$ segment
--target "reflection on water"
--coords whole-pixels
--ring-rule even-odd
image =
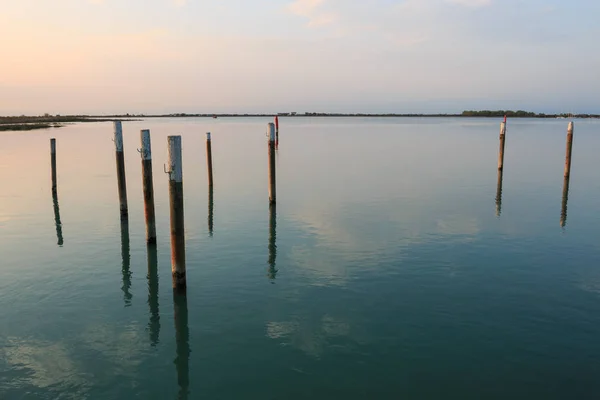
[[[130,203],[129,221],[121,225],[121,253],[119,257],[114,187],[116,182],[109,123],[71,125],[56,131],[65,147],[61,186],[62,217],[68,222],[69,245],[60,249],[55,241],[61,230],[52,229],[47,194],[46,132],[0,137],[0,179],[7,182],[0,194],[0,303],[7,304],[0,318],[0,399],[43,398],[194,399],[201,393],[208,399],[328,398],[360,399],[367,398],[514,398],[527,391],[529,399],[564,399],[584,387],[590,393],[600,392],[597,373],[600,357],[600,299],[599,244],[593,234],[600,229],[597,211],[596,149],[600,146],[599,121],[582,124],[577,183],[586,189],[574,208],[569,180],[564,182],[560,220],[566,225],[567,198],[570,194],[569,229],[555,226],[564,140],[546,133],[562,123],[544,120],[519,120],[515,157],[511,159],[508,192],[503,193],[503,173],[486,166],[497,149],[496,123],[481,119],[291,119],[278,162],[281,205],[266,209],[263,122],[258,119],[188,119],[128,121],[127,132],[149,127],[165,134],[181,131],[187,140],[184,155],[190,171],[204,171],[205,159],[195,154],[204,142],[199,132],[218,127],[224,144],[220,149],[219,215],[214,215],[214,191],[207,192],[203,177],[195,177],[185,198],[192,206],[186,222],[192,274],[190,297],[174,297],[170,291],[168,179],[155,181],[158,246],[146,247],[142,196]],[[138,190],[142,182],[137,158],[129,157],[128,178]],[[490,371],[502,371],[502,385],[490,385]],[[157,140],[156,154],[167,154],[167,140]],[[126,148],[134,150],[138,135],[126,135]],[[14,169],[28,171],[28,179],[13,176]],[[492,192],[493,172],[497,173],[497,193]],[[209,236],[215,223],[219,222],[219,235]],[[495,197],[496,218],[491,208],[492,193]],[[30,244],[40,242],[40,249],[32,252]],[[314,146],[326,137],[327,146]]]
[[[130,292],[131,284],[131,278],[132,274],[130,270],[130,249],[129,226],[128,219],[124,217],[121,221],[121,244],[122,266],[122,282],[123,284],[121,289],[124,293],[124,298],[125,306],[127,307],[131,305],[131,301],[132,295]]]
[[[174,362],[176,367],[179,388],[178,399],[183,400],[188,398],[189,394],[189,357],[191,352],[189,342],[188,314],[187,303],[187,296],[173,290],[174,308],[174,313],[176,340],[176,357]]]
[[[567,216],[567,205],[568,201],[569,185],[569,176],[565,176],[564,179],[563,184],[562,203],[561,207],[560,226],[564,228],[566,226]]]
[[[56,190],[52,190],[54,213],[54,215],[56,228],[56,232],[58,241],[57,244],[62,247],[64,242],[63,238],[62,229],[62,225],[60,217],[60,212],[57,194]]]
[[[277,272],[276,265],[277,248],[276,241],[276,205],[272,204],[269,208],[269,243],[268,248],[269,252],[268,263],[269,266],[268,271],[268,278],[271,280],[275,280]]]
[[[497,189],[495,201],[496,203],[496,217],[500,217],[501,213],[502,201],[502,197],[503,175],[503,170],[499,169],[498,171],[497,184]]]
[[[148,326],[150,341],[151,345],[155,346],[159,343],[160,329],[159,300],[158,302],[159,282],[157,264],[157,250],[156,245],[151,244],[147,246],[148,258],[148,269],[147,273],[148,287],[148,303],[150,314],[150,319]]]
[[[212,238],[213,234],[213,230],[214,210],[214,203],[213,190],[213,186],[211,185],[209,186],[208,195],[208,226],[209,234]]]

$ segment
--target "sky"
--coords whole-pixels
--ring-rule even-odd
[[[74,0],[0,0],[0,115],[150,113],[357,112],[406,113],[460,112],[465,109],[520,109],[538,112],[600,113],[600,23],[600,0]]]

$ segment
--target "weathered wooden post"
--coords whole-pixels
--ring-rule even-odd
[[[214,219],[214,204],[213,187],[209,185],[208,194],[208,224],[209,236],[213,237]]]
[[[571,121],[568,126],[567,138],[566,147],[566,156],[564,173],[564,177],[570,177],[571,163],[572,148],[574,128],[574,123]]]
[[[211,187],[212,189],[213,183],[213,175],[212,154],[211,137],[211,133],[207,131],[206,136],[206,149],[207,159],[208,179],[209,187]]]
[[[191,351],[189,343],[188,309],[187,304],[187,298],[185,293],[178,293],[174,292],[174,313],[176,344],[176,355],[175,364],[177,373],[177,377],[179,389],[178,399],[187,399],[189,394],[189,358]]]
[[[275,280],[277,272],[276,265],[277,250],[276,239],[276,205],[271,205],[269,212],[269,237],[268,252],[269,250],[268,265],[269,265],[267,277],[271,280]]]
[[[155,346],[159,343],[160,329],[159,301],[158,299],[159,287],[157,259],[157,248],[154,244],[150,244],[147,246],[148,268],[147,276],[148,284],[148,302],[150,313],[150,319],[148,326],[151,346]]]
[[[569,190],[569,186],[570,180],[569,176],[564,176],[563,187],[562,200],[561,209],[560,226],[564,228],[566,226],[567,214],[567,207]]]
[[[275,150],[275,142],[276,138],[275,129],[275,125],[272,123],[268,123],[268,134],[269,138],[268,145],[269,169],[269,203],[272,205],[276,204],[276,173]]]
[[[128,215],[127,194],[126,187],[125,166],[124,161],[123,142],[122,125],[121,121],[114,121],[114,139],[116,151],[116,163],[117,171],[118,187],[120,206],[120,211],[121,219],[126,219]]]
[[[147,243],[152,244],[156,243],[156,234],[155,211],[153,188],[152,158],[151,151],[151,147],[150,130],[141,130],[141,147],[140,151],[142,160],[142,175],[143,185],[144,207],[146,226],[146,237]]]
[[[52,187],[52,191],[55,192],[57,191],[57,182],[56,161],[56,139],[51,137],[50,141],[51,153],[51,167]]]
[[[505,144],[506,122],[502,122],[500,126],[500,138],[499,136],[500,144],[499,151],[498,166],[498,170],[503,170],[504,156]]]
[[[124,298],[125,306],[127,307],[131,305],[132,294],[130,293],[131,283],[130,258],[130,241],[128,219],[126,218],[121,221],[121,244],[122,266],[122,290],[124,294]]]
[[[181,136],[169,136],[168,140],[169,172],[170,214],[171,236],[171,254],[173,285],[174,290],[185,291],[186,287],[185,239],[184,220],[184,209],[182,167],[182,147]]]
[[[495,197],[496,203],[496,217],[500,217],[501,214],[502,198],[503,174],[503,172],[500,168],[498,171],[497,186],[496,199]]]

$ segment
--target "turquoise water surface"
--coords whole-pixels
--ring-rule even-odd
[[[277,156],[278,204],[270,211],[268,202],[266,118],[194,119],[123,121],[129,209],[128,223],[120,222],[111,122],[77,124],[54,130],[0,133],[0,399],[598,399],[600,395],[600,185],[598,162],[600,121],[576,120],[572,170],[565,214],[563,196],[563,174],[567,120],[509,120],[501,197],[497,190],[498,119],[454,118],[282,118]],[[174,295],[171,288],[168,179],[163,170],[168,135],[182,135],[188,289],[186,296]],[[158,247],[145,246],[139,130],[148,128],[152,134]],[[58,194],[55,202],[51,192],[49,138],[57,138]],[[215,186],[212,194],[208,191],[204,133],[211,130]]]

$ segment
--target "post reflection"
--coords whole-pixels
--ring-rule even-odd
[[[147,273],[148,287],[148,303],[150,314],[150,319],[148,325],[149,335],[151,346],[155,346],[159,343],[160,327],[159,300],[158,302],[159,285],[157,263],[157,248],[155,244],[151,244],[147,246],[148,258],[148,269]]]
[[[569,176],[565,176],[564,179],[563,184],[562,203],[561,207],[560,226],[564,228],[566,226],[567,216],[567,208],[569,189]]]
[[[495,197],[496,211],[496,216],[500,218],[501,212],[502,202],[502,198],[503,176],[503,172],[502,170],[498,170],[497,186],[496,199]]]
[[[208,226],[209,234],[212,238],[213,234],[213,230],[214,212],[214,205],[213,186],[211,185],[209,186],[208,197]]]
[[[189,393],[189,357],[191,352],[189,344],[189,335],[188,318],[187,299],[186,294],[174,291],[174,313],[176,340],[176,358],[174,362],[176,367],[179,390],[177,399],[184,400],[188,399]]]
[[[122,290],[124,294],[123,299],[124,297],[125,306],[127,307],[131,305],[132,294],[130,293],[131,283],[130,258],[130,244],[129,231],[128,218],[121,219],[121,244],[122,266]]]
[[[269,267],[267,276],[271,281],[275,280],[278,270],[276,268],[277,244],[276,246],[276,205],[272,204],[269,209],[270,214],[269,217],[269,243],[268,248],[269,252],[268,263]]]
[[[62,247],[64,242],[63,238],[62,229],[62,225],[60,217],[60,213],[58,199],[56,190],[52,190],[53,202],[54,214],[56,230],[57,238],[57,245]]]

